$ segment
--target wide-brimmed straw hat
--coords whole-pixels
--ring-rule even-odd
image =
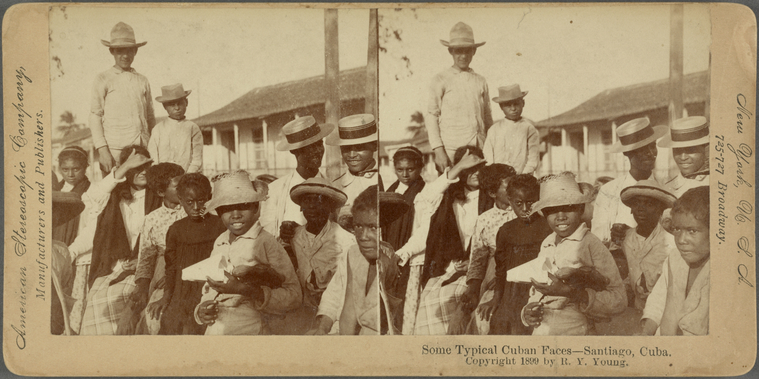
[[[155,98],[156,101],[163,103],[185,98],[191,94],[191,90],[185,91],[181,83],[180,83],[170,85],[161,87],[162,95]]]
[[[536,211],[543,215],[542,210],[549,207],[553,207],[580,204],[584,204],[592,200],[592,194],[583,194],[575,178],[574,174],[567,172],[549,176],[543,179],[540,185],[540,191],[539,200],[532,205],[532,212]]]
[[[112,29],[110,35],[111,41],[101,40],[102,44],[110,48],[120,48],[139,47],[144,46],[147,42],[136,43],[134,31],[132,27],[122,22],[118,22]]]
[[[318,124],[313,116],[309,116],[299,117],[283,126],[282,131],[283,137],[276,146],[277,151],[289,151],[298,149],[314,143],[322,139],[331,133],[335,126],[331,124]]]
[[[631,200],[636,197],[642,196],[645,197],[653,198],[665,204],[667,208],[672,208],[677,197],[662,187],[654,180],[648,179],[639,181],[634,185],[626,188],[622,190],[620,195],[622,203],[630,207],[632,203]]]
[[[258,202],[265,199],[265,194],[256,191],[247,172],[242,170],[234,172],[222,174],[217,177],[213,185],[212,199],[207,203],[206,208],[210,210],[214,210],[222,206]]]
[[[402,195],[394,192],[389,192],[379,191],[378,196],[380,212],[379,215],[381,227],[385,227],[405,214],[412,207],[404,199]]]
[[[440,40],[441,44],[445,46],[450,48],[465,47],[477,47],[481,46],[485,44],[485,42],[475,43],[473,33],[473,29],[468,25],[462,22],[459,22],[453,26],[450,32],[450,41]]]
[[[651,127],[649,117],[644,117],[631,120],[617,127],[616,132],[618,139],[610,148],[610,152],[629,152],[645,146],[655,141],[667,133],[668,127],[663,125]]]
[[[522,98],[528,94],[528,91],[521,91],[519,84],[513,84],[508,86],[498,87],[499,95],[500,96],[492,98],[493,101],[497,103],[503,103],[511,101],[517,99]]]
[[[709,143],[709,122],[704,116],[693,116],[679,119],[674,121],[670,127],[669,132],[658,143],[658,147],[681,148],[703,145]]]
[[[357,114],[341,118],[338,123],[338,133],[330,135],[326,140],[327,144],[333,146],[341,146],[356,145],[371,142],[376,142],[378,139],[378,130],[375,118],[372,114]]]
[[[347,195],[342,191],[334,187],[328,179],[320,177],[313,177],[293,187],[290,191],[290,196],[293,202],[301,206],[302,197],[309,194],[317,194],[331,199],[336,209],[337,208],[341,207],[347,202]]]
[[[85,206],[79,194],[74,192],[53,191],[53,195],[52,199],[53,203],[52,207],[53,223],[53,227],[63,225],[80,214],[84,210]]]

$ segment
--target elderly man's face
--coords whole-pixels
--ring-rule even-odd
[[[476,48],[472,47],[460,47],[456,48],[449,48],[449,53],[453,56],[454,66],[462,70],[468,70],[469,66],[476,51]]]

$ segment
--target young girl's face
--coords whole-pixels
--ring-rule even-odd
[[[519,218],[523,219],[527,219],[530,213],[532,205],[539,199],[539,192],[528,193],[522,188],[516,188],[510,192],[508,199],[511,207]]]
[[[577,230],[581,223],[582,209],[576,205],[566,205],[562,206],[544,208],[543,212],[550,228],[556,233],[559,238],[565,238],[570,236]]]
[[[151,164],[149,163],[133,169],[136,173],[132,178],[131,183],[132,187],[138,190],[142,190],[147,186],[147,182],[146,173]]]
[[[421,171],[421,167],[416,167],[415,163],[408,159],[401,159],[397,162],[395,162],[395,171],[399,181],[405,185],[409,185],[418,179],[420,175]]]
[[[179,199],[177,191],[177,186],[179,181],[181,177],[178,176],[171,179],[164,194],[164,202],[170,202],[175,204],[180,203],[180,199]]]
[[[692,214],[676,213],[672,213],[672,234],[674,235],[676,245],[683,259],[690,265],[698,264],[706,260],[710,256],[709,225],[697,220]]]
[[[86,167],[79,162],[73,159],[66,159],[60,163],[60,168],[64,181],[69,184],[73,186],[84,180],[85,176],[85,171]]]
[[[465,185],[467,190],[473,191],[479,189],[479,170],[475,170],[473,171],[465,174],[466,178],[466,182]]]
[[[210,194],[203,193],[194,188],[190,187],[185,189],[179,198],[181,205],[189,217],[194,220],[198,220],[202,218],[205,213],[205,204],[208,200]]]
[[[225,225],[230,232],[232,238],[245,234],[255,224],[259,217],[259,202],[253,203],[244,203],[218,207],[216,210]]]
[[[365,144],[344,146],[340,146],[342,158],[348,167],[349,171],[355,173],[362,171],[368,168],[372,161],[374,152],[370,147],[372,143]]]
[[[354,228],[356,240],[360,251],[365,258],[370,261],[376,260],[378,257],[378,252],[379,242],[378,238],[379,234],[378,217],[377,212],[371,211],[362,211],[354,213]]]

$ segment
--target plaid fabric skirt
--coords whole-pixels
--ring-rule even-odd
[[[128,296],[132,293],[135,287],[135,279],[134,275],[130,275],[119,282],[109,286],[109,283],[121,275],[123,270],[119,269],[104,277],[97,278],[90,289],[88,295],[80,332],[80,335],[114,335],[116,332],[119,318],[124,310],[126,309]]]
[[[71,295],[74,301],[69,317],[70,326],[74,334],[79,334],[84,312],[88,289],[87,285],[89,277],[90,264],[75,265],[75,275]]]
[[[449,284],[442,286],[443,282],[452,277],[457,271],[448,272],[441,276],[429,279],[426,286],[420,296],[414,331],[415,335],[444,335],[448,333],[449,323],[467,287],[466,282],[466,275],[464,275]]]

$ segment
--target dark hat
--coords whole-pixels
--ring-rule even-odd
[[[378,193],[379,197],[380,216],[380,226],[384,227],[388,225],[405,214],[411,207],[404,199],[402,195],[394,192],[384,192],[382,191]]]

